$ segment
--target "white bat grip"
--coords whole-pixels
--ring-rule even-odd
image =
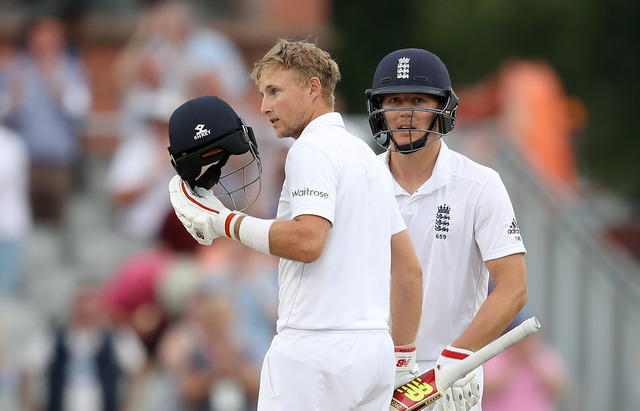
[[[538,331],[541,325],[535,316],[524,321],[519,325],[469,356],[458,362],[449,366],[444,367],[438,371],[436,382],[437,381],[439,390],[443,392],[451,386],[454,382],[495,356],[526,337]]]

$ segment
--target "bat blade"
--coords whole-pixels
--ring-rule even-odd
[[[453,365],[445,367],[438,371],[437,380],[435,369],[430,370],[395,390],[392,398],[390,410],[409,411],[415,411],[420,410],[438,400],[442,395],[453,383],[514,344],[537,331],[541,326],[536,317],[531,317],[479,350]]]

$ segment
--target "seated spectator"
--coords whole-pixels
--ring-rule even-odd
[[[144,350],[138,338],[130,329],[123,327],[115,327],[109,322],[103,307],[98,287],[89,283],[79,286],[72,299],[68,318],[53,327],[35,335],[25,346],[23,357],[24,383],[23,410],[28,411],[86,411],[91,410],[120,411],[129,409],[133,389],[141,380],[146,360]]]

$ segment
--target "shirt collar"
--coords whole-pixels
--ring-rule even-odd
[[[332,112],[321,115],[313,120],[306,126],[300,136],[304,136],[305,134],[312,133],[321,129],[328,126],[337,126],[345,128],[344,122],[340,113],[335,112]]]
[[[440,148],[434,169],[430,178],[416,191],[415,195],[424,195],[432,193],[439,188],[444,186],[450,182],[451,168],[450,150],[443,140],[441,140]],[[390,151],[386,151],[384,159],[384,164],[389,168]],[[397,183],[394,178],[397,192],[399,190],[404,191]]]

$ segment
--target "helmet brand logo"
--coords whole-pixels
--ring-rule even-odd
[[[204,129],[205,125],[203,124],[198,124],[195,128],[196,132],[197,131],[194,137],[194,140],[196,140],[206,136],[210,134],[210,130],[208,129]]]
[[[410,65],[409,67],[410,58],[404,57],[398,59],[397,72],[397,78],[400,79],[408,79],[409,77],[409,71]]]

